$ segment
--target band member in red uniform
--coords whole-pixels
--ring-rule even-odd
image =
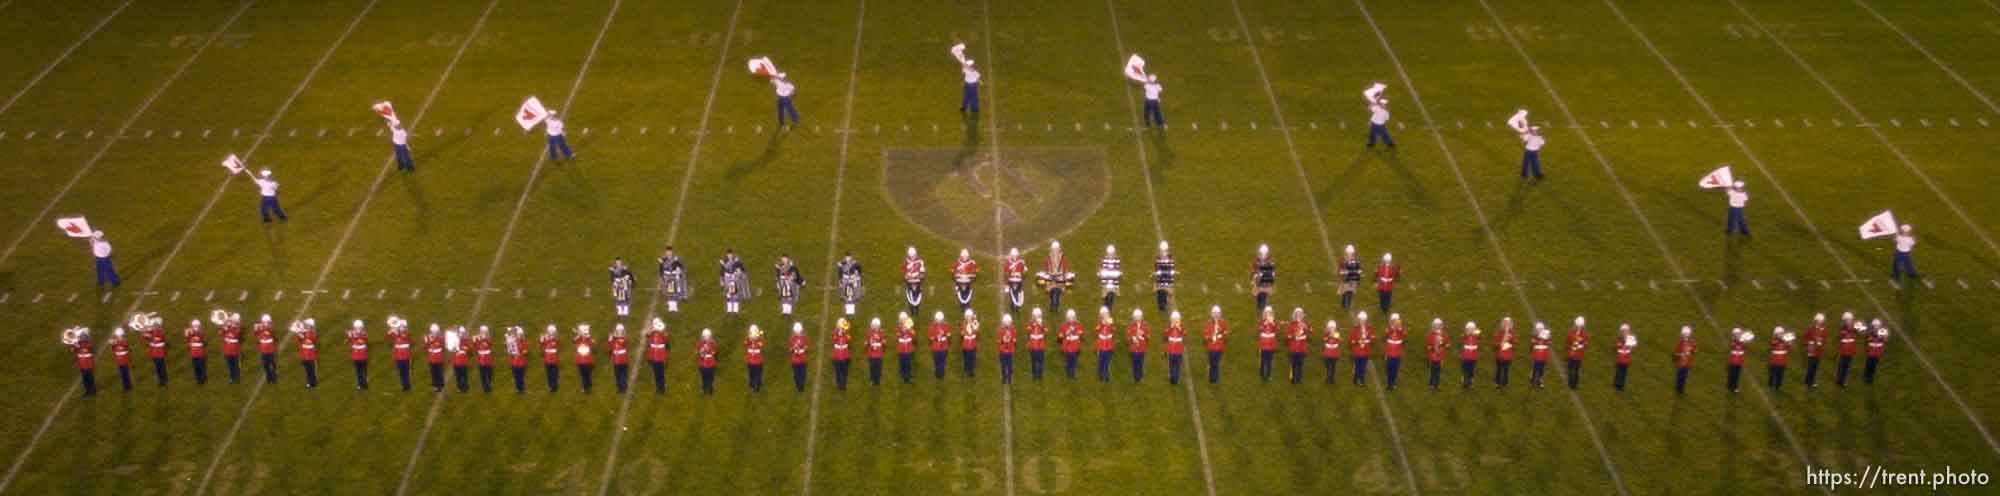
[[[899,373],[903,383],[908,384],[912,383],[913,369],[913,357],[916,347],[915,342],[917,335],[913,318],[907,313],[899,313],[897,336],[897,346]]]
[[[795,392],[803,392],[805,388],[806,368],[808,360],[809,342],[804,332],[803,324],[795,322],[792,328],[792,332],[787,344],[791,368],[795,386]]]
[[[368,342],[364,323],[360,320],[354,320],[346,336],[346,340],[350,350],[350,358],[354,365],[356,376],[356,390],[367,390],[367,365],[369,357]]]
[[[1619,336],[1614,344],[1614,390],[1620,392],[1624,390],[1625,380],[1637,341],[1636,336],[1628,324],[1621,324]]]
[[[1382,312],[1388,312],[1391,308],[1393,292],[1395,283],[1401,276],[1400,266],[1393,263],[1392,255],[1385,252],[1380,265],[1375,273],[1380,307]]]
[[[240,356],[242,349],[242,335],[239,315],[218,310],[215,314],[220,317],[220,322],[216,322],[220,329],[219,334],[223,344],[223,351],[230,384],[237,384],[240,379]]]
[[[669,345],[665,322],[662,319],[655,317],[646,332],[647,360],[651,368],[656,394],[663,394],[665,390],[665,373],[666,363],[669,353],[668,345]]]
[[[969,250],[962,249],[952,268],[952,275],[961,312],[970,312],[973,293],[973,285],[978,276],[980,266],[970,255]]]
[[[1738,392],[1741,371],[1745,361],[1747,350],[1747,343],[1753,339],[1754,335],[1751,331],[1738,328],[1731,330],[1727,371],[1727,388],[1732,393]]]
[[[1768,361],[1767,385],[1774,390],[1781,389],[1785,367],[1788,365],[1790,348],[1796,336],[1781,326],[1774,328]]]
[[[762,378],[764,341],[762,332],[755,324],[749,326],[745,343],[745,353],[746,367],[748,374],[748,384],[753,393],[760,392],[763,384]]]
[[[1532,364],[1531,385],[1538,389],[1543,387],[1542,378],[1551,354],[1552,340],[1551,333],[1544,323],[1538,321],[1534,325],[1534,335],[1531,339],[1531,358]]]
[[[74,357],[76,367],[79,372],[84,390],[83,396],[94,396],[96,389],[94,370],[95,356],[93,345],[89,338],[87,329],[81,328],[71,328],[63,331],[63,343],[68,346]]]
[[[1511,363],[1514,358],[1514,343],[1515,335],[1513,322],[1510,317],[1503,317],[1496,339],[1496,361],[1495,384],[1496,389],[1501,389],[1507,386]]]
[[[205,384],[206,376],[206,337],[201,328],[201,320],[191,320],[190,325],[184,332],[184,338],[188,347],[195,382],[199,385]]]
[[[1065,358],[1065,368],[1068,379],[1072,380],[1076,379],[1078,358],[1082,346],[1083,334],[1083,326],[1078,320],[1074,309],[1065,311],[1065,321],[1060,329],[1061,333],[1061,350]]]
[[[1438,391],[1441,381],[1441,363],[1445,358],[1448,339],[1444,330],[1445,324],[1441,318],[1434,318],[1426,338],[1425,348],[1429,371],[1429,388],[1433,391]]]
[[[1288,349],[1291,367],[1290,381],[1294,384],[1301,383],[1303,376],[1303,363],[1309,344],[1309,325],[1306,321],[1306,316],[1303,310],[1295,307],[1288,325]],[[1336,362],[1340,353],[1341,339],[1335,322],[1329,320],[1323,343],[1323,356],[1325,360],[1327,372],[1326,383],[1331,384],[1335,376]]]
[[[1864,383],[1873,384],[1876,370],[1885,352],[1890,332],[1880,319],[1873,319],[1872,323],[1873,333],[1867,333],[1867,357],[1864,368],[1863,375]]]
[[[1578,388],[1581,368],[1588,340],[1588,334],[1585,328],[1585,319],[1579,315],[1574,321],[1574,326],[1568,337],[1568,346],[1567,379],[1570,387],[1573,391]]]
[[[593,382],[594,358],[595,339],[590,333],[590,325],[584,324],[576,327],[575,336],[571,339],[575,352],[575,362],[579,375],[579,383],[583,393],[588,394],[591,390]]]
[[[885,354],[886,338],[880,318],[871,318],[870,327],[866,336],[866,351],[869,363],[869,373],[871,386],[880,386],[882,362]]]
[[[1391,314],[1389,326],[1385,332],[1385,367],[1386,389],[1395,391],[1406,335],[1404,325],[1398,314]]]
[[[1274,312],[1270,307],[1264,307],[1261,311],[1260,318],[1257,324],[1258,333],[1257,340],[1260,356],[1259,375],[1262,382],[1269,382],[1273,371],[1273,360],[1277,350],[1279,338],[1279,324],[1275,321]]]
[[[1859,349],[1858,342],[1862,337],[1865,325],[1858,322],[1850,312],[1844,312],[1842,316],[1842,325],[1838,335],[1839,348],[1838,349],[1839,357],[1836,364],[1836,384],[1840,387],[1845,387],[1845,381],[1853,358]]]
[[[612,332],[607,340],[607,346],[610,350],[614,369],[614,381],[620,394],[624,394],[628,391],[630,368],[630,353],[628,341],[625,335],[626,331],[623,324],[615,324]]]
[[[1116,327],[1109,309],[1105,307],[1099,307],[1099,320],[1096,330],[1096,344],[1098,376],[1101,382],[1110,382],[1110,365],[1116,345]]]
[[[260,363],[266,377],[266,384],[274,384],[277,378],[276,366],[277,352],[277,343],[273,324],[269,315],[260,315],[260,321],[253,326],[252,336],[257,342],[260,355]]]
[[[1816,377],[1820,361],[1826,346],[1828,338],[1828,330],[1825,323],[1825,314],[1816,312],[1812,324],[1807,327],[1803,336],[1807,358],[1804,382],[1807,388],[1812,389],[1817,387]]]
[[[838,318],[831,338],[832,346],[830,357],[834,367],[837,389],[844,391],[851,362],[851,338],[849,334],[850,323],[844,318]]]
[[[698,368],[702,383],[702,390],[705,395],[712,395],[714,391],[714,382],[717,363],[717,349],[711,330],[703,329],[700,334],[700,338],[696,348]]]
[[[1365,386],[1366,380],[1367,364],[1372,355],[1373,336],[1374,332],[1372,326],[1368,324],[1366,312],[1359,312],[1355,325],[1350,333],[1350,352],[1351,360],[1354,365],[1353,382],[1356,387]]]
[[[471,343],[466,329],[462,326],[454,326],[447,330],[446,341],[447,349],[451,354],[451,365],[453,375],[458,392],[465,393],[469,391],[469,370],[471,350]]]
[[[1186,332],[1180,313],[1173,310],[1169,315],[1169,323],[1163,334],[1166,344],[1166,351],[1168,359],[1170,384],[1175,385],[1179,384],[1185,349]]]
[[[1229,333],[1229,327],[1222,314],[1221,308],[1217,305],[1210,308],[1209,321],[1205,326],[1204,333],[1208,354],[1208,379],[1211,384],[1219,383],[1221,362],[1226,346],[1226,338]]]
[[[976,369],[976,362],[978,339],[978,334],[980,330],[980,324],[975,314],[970,309],[963,311],[963,316],[960,326],[960,334],[964,373],[967,378],[973,377]]]
[[[1012,360],[1016,345],[1017,333],[1011,314],[1002,314],[1000,325],[996,333],[999,368],[1003,385],[1011,384],[1012,368]]]
[[[558,391],[559,381],[560,351],[559,331],[556,325],[551,324],[546,327],[538,342],[545,371],[546,381],[549,392],[554,393]]]
[[[1475,322],[1468,321],[1465,326],[1461,337],[1460,354],[1462,373],[1462,389],[1470,389],[1472,384],[1479,355],[1480,339],[1482,332],[1477,326]]]
[[[1697,349],[1697,344],[1694,338],[1691,326],[1683,326],[1680,331],[1680,338],[1673,353],[1673,357],[1676,370],[1675,390],[1677,395],[1684,394],[1686,381],[1692,366],[1693,356]]]
[[[431,324],[431,329],[429,333],[424,335],[424,359],[431,367],[431,393],[444,393],[444,330],[439,328],[437,324]],[[555,391],[554,381],[550,380],[549,391]]]
[[[1003,273],[1010,313],[1018,313],[1024,302],[1024,285],[1027,269],[1025,259],[1021,257],[1018,248],[1011,248],[1003,261]]]
[[[487,326],[481,325],[477,333],[473,338],[472,345],[475,363],[478,371],[483,393],[491,394],[492,389],[491,385],[492,379],[492,344],[490,338],[490,331]]]
[[[905,285],[905,297],[909,308],[908,313],[912,315],[920,315],[920,305],[924,296],[923,287],[923,281],[926,270],[923,260],[918,256],[916,248],[912,246],[907,249],[906,256],[902,266],[903,281]]]
[[[148,348],[148,354],[154,366],[159,386],[164,387],[167,383],[166,359],[168,344],[167,335],[155,316],[145,322],[144,326],[140,328],[143,332],[142,336],[146,341]]]
[[[129,369],[130,349],[124,334],[124,328],[113,328],[110,345],[119,374],[122,391],[129,392],[132,388],[131,374]]]
[[[1142,311],[1135,308],[1132,315],[1132,319],[1127,328],[1126,338],[1128,343],[1128,352],[1132,367],[1134,383],[1139,383],[1143,379],[1144,364],[1150,336],[1150,330],[1148,324],[1144,321]]]
[[[411,387],[409,372],[409,363],[411,359],[411,342],[407,327],[407,322],[399,317],[392,315],[386,319],[387,329],[386,336],[392,347],[392,357],[396,364],[401,385],[403,391],[409,391]]]
[[[305,373],[307,389],[314,389],[317,385],[316,367],[317,357],[317,339],[316,324],[314,319],[308,318],[301,322],[294,321],[293,332],[299,335],[300,343],[299,357]]]
[[[1031,366],[1031,377],[1038,382],[1041,378],[1044,367],[1047,335],[1047,327],[1043,320],[1041,308],[1033,308],[1031,312],[1030,322],[1026,325],[1026,333],[1028,337],[1028,344]]]
[[[525,379],[527,360],[527,348],[530,344],[526,341],[525,330],[522,326],[509,326],[505,331],[504,341],[517,394],[525,394]]]
[[[942,311],[934,312],[934,320],[928,328],[929,348],[932,355],[932,360],[935,378],[941,380],[945,377],[950,343],[951,331]]]

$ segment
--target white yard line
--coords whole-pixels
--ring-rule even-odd
[[[36,86],[44,77],[65,60],[80,46],[90,39],[103,27],[116,17],[134,1],[128,0],[114,9],[99,21],[88,31],[70,45],[55,59],[46,64],[40,71],[35,74],[29,82],[11,96],[4,104],[0,104],[0,114],[7,112],[30,90]],[[4,8],[5,4],[0,4],[0,8]]]
[[[1830,256],[1851,279],[1860,279],[1840,251],[1824,236],[1799,204],[1783,187],[1755,153],[1731,128],[1720,128],[1724,132],[1761,174],[1766,178]],[[1720,115],[1708,101],[1634,23],[1630,21],[1612,0],[1602,0],[1626,26],[1669,71],[1696,102],[1713,118],[1720,119]],[[1896,333],[1964,414],[1996,453],[2000,453],[2000,445],[1990,433],[1981,417],[1974,413],[1962,400],[1906,332]],[[1881,316],[1893,325],[1900,327],[1886,307],[1864,286],[1858,286],[1866,298]]]
[[[1993,255],[2000,258],[2000,247],[1961,206],[1939,187],[1936,182],[1896,145],[1889,140],[1879,127],[1869,127],[1868,132],[1872,134],[1878,142],[1896,156],[1902,164],[1952,210],[1973,234],[1983,241]],[[1754,27],[1760,31],[1835,99],[1857,121],[1868,122],[1867,118],[1838,90],[1831,85],[1816,68],[1806,61],[1739,2],[1730,0],[1731,5]],[[1992,102],[1987,100],[1983,94],[1973,90],[1976,95],[1991,108],[2000,111],[2000,107],[1992,107]],[[1940,67],[1956,79],[1956,73],[1939,62]],[[1915,41],[1904,35],[1905,39],[1915,46]],[[1928,56],[1928,52],[1919,45],[1918,49]],[[1902,34],[1901,29],[1894,29],[1898,34]],[[2000,451],[2000,445],[1996,445],[1996,451]],[[1967,88],[1973,89],[1968,83]]]
[[[1001,388],[1003,422],[1002,453],[1004,472],[1004,495],[1011,496],[1015,494],[1015,471],[1012,447],[1013,435],[1011,388],[1003,384]],[[999,137],[998,106],[998,90],[986,91],[985,110],[990,123],[989,127],[992,155],[996,178],[1000,177],[1000,171],[1003,163]],[[985,38],[986,57],[989,61],[983,86],[994,88],[997,81],[997,59],[993,54],[993,45],[999,40],[994,37],[991,25],[990,0],[982,0],[982,21]],[[1003,181],[996,180],[992,188],[994,207],[995,255],[1005,253],[1004,232],[1001,189]],[[1004,291],[1005,283],[996,278],[996,282]],[[1001,312],[1005,312],[1007,304],[1003,301],[1000,305]]]
[[[723,72],[726,67],[741,11],[742,1],[738,0],[734,5],[717,60],[711,79],[711,85],[700,116],[700,126],[695,129],[705,129],[708,123]],[[608,494],[611,481],[616,469],[619,450],[628,417],[633,394],[632,387],[625,394],[615,420],[598,492],[600,496]],[[689,163],[685,172],[679,198],[665,245],[673,245],[684,210],[686,200],[703,139],[707,133],[698,133],[691,148]],[[649,299],[644,315],[649,320],[656,315],[657,305],[664,295],[656,295]],[[636,380],[640,367],[630,367],[627,380]]]
[[[1120,85],[1124,93],[1124,99],[1128,105],[1128,114],[1132,128],[1131,136],[1146,187],[1146,196],[1156,237],[1165,243],[1166,238],[1152,179],[1150,161],[1143,138],[1144,128],[1137,104],[1133,103],[1132,84],[1120,78]],[[1191,376],[1183,385],[1187,396],[1191,422],[1196,438],[1206,492],[1208,496],[1216,496],[1212,463],[1209,455],[1201,411]],[[1128,53],[1123,42],[1122,29],[1119,22],[1116,4],[1113,0],[1105,1],[1114,34],[1115,52],[1111,61],[1122,62]]]
[[[1584,128],[1576,125],[1578,121],[1564,99],[1510,30],[1498,30],[1532,71],[1565,119],[1569,120],[1572,128],[1613,183],[1617,191],[1653,242],[1676,279],[1688,279],[1675,254],[1671,251],[1604,155]],[[1803,466],[1812,466],[1812,461],[1763,388],[1752,387]],[[1723,328],[1692,285],[1681,285],[1718,338],[1723,337]],[[1487,0],[1478,0],[1496,25],[1508,26]],[[1831,492],[1831,488],[1821,487],[1827,492]]]
[[[1339,260],[1335,253],[1324,218],[1313,194],[1308,175],[1303,166],[1303,161],[1295,146],[1291,131],[1292,127],[1287,123],[1266,69],[1261,59],[1261,54],[1252,36],[1243,36],[1272,110],[1273,116],[1285,141],[1288,153],[1306,197],[1324,253],[1330,267],[1337,273]],[[1405,478],[1410,494],[1420,494],[1407,454],[1397,421],[1390,408],[1382,389],[1369,388],[1374,394],[1391,436],[1392,446]],[[1243,33],[1252,33],[1238,1],[1231,0],[1231,5]],[[1387,41],[1383,38],[1383,48],[1388,50]],[[1395,54],[1389,52],[1393,61]],[[1468,189],[1468,199],[1472,198]]]
[[[179,67],[142,104],[120,127],[116,135],[121,135],[135,123],[150,107],[206,50],[218,36],[232,26],[257,0],[248,0],[211,33]],[[80,380],[66,391],[50,411],[4,476],[0,478],[0,493],[4,493],[56,418],[62,412],[70,398],[75,397],[81,385]],[[107,139],[105,143],[59,191],[0,256],[0,264],[4,264],[23,240],[33,231],[55,206],[60,199],[84,176],[97,161],[103,157],[116,140]],[[103,344],[108,345],[110,341],[106,340]]]
[[[820,358],[815,361],[801,489],[802,496],[810,496],[812,488],[812,478],[815,462],[820,393],[825,365],[829,358]],[[844,184],[844,171],[848,161],[849,139],[853,132],[845,132],[841,135],[839,155],[837,159],[835,186],[830,214],[827,256],[822,268],[834,267],[838,249],[839,223]],[[867,0],[860,0],[856,17],[854,45],[850,66],[849,85],[845,101],[841,129],[852,129],[852,122],[856,90],[858,85],[858,73],[866,12]],[[827,284],[822,291],[822,307],[819,319],[819,329],[828,329],[826,323],[830,314],[834,284]],[[825,350],[818,355],[828,355],[831,351],[825,346],[826,341],[816,338],[816,349]]]
[[[2000,107],[1983,92],[1969,82],[1948,65],[1934,55],[1925,47],[1894,23],[1878,12],[1866,0],[1853,0],[1855,4],[1861,7],[1903,39],[1984,104],[1992,112],[2000,115]]]
[[[385,159],[375,180],[357,208],[321,269],[312,287],[317,289],[323,286],[344,250],[345,244],[351,237],[394,162],[393,157]],[[439,78],[418,108],[411,120],[412,126],[420,124],[466,50],[482,31],[484,24],[499,0],[492,0],[475,22],[472,29],[443,70]],[[196,495],[204,494],[213,477],[215,471],[227,454],[266,383],[256,382],[221,444],[204,472],[195,492]],[[313,305],[320,291],[307,291],[303,302],[292,320],[303,318]],[[281,349],[291,342],[293,336],[287,335],[279,345]],[[347,292],[343,290],[342,299],[346,299]]]
[[[1457,160],[1424,103],[1400,59],[1362,0],[1353,0],[1380,43],[1422,117],[1438,145],[1460,186],[1500,264],[1510,281],[1520,279],[1512,267],[1510,259],[1506,254],[1468,183]],[[1611,479],[1620,496],[1628,494],[1619,472],[1611,459],[1588,410],[1574,390],[1565,389]],[[1541,321],[1523,285],[1510,285],[1531,321]],[[1562,376],[1567,376],[1566,371],[1558,369]]]
[[[537,158],[503,233],[493,258],[479,287],[490,288],[505,256],[507,246],[518,224],[519,218],[534,190],[536,180],[547,161],[548,154],[537,147]],[[572,104],[603,41],[622,4],[622,0],[614,0],[572,83],[560,109],[568,115],[575,115]],[[446,396],[442,393],[437,393],[400,478],[396,492],[398,496],[407,494],[413,474]],[[466,322],[474,322],[483,308],[484,301],[493,292],[481,290],[476,297]]]

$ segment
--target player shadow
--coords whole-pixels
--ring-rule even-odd
[[[266,229],[264,233],[265,240],[271,254],[271,258],[267,272],[273,276],[273,280],[287,280],[286,260],[288,260],[285,237],[286,230],[278,229]]]
[[[419,180],[406,180],[401,182],[405,194],[410,199],[411,205],[409,211],[416,222],[412,231],[420,235],[430,231],[431,223],[431,205],[428,201],[424,187]]]
[[[730,179],[740,179],[755,172],[774,161],[779,154],[784,137],[790,132],[783,132],[774,129],[770,134],[764,150],[756,157],[746,160],[740,160],[732,163],[724,175]]]
[[[1151,134],[1152,146],[1157,155],[1152,159],[1151,170],[1153,180],[1157,183],[1165,183],[1165,178],[1164,172],[1176,165],[1177,157],[1168,140],[1167,133],[1164,128],[1156,128]]]
[[[977,155],[982,142],[980,130],[982,121],[975,119],[970,119],[964,123],[964,133],[958,152],[951,158],[950,170],[954,172],[968,171],[976,163],[973,159]]]

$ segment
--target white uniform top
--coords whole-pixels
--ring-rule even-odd
[[[1545,140],[1541,135],[1529,134],[1523,137],[1525,149],[1532,152],[1539,151],[1545,143]]]
[[[275,197],[278,191],[279,185],[278,181],[267,179],[259,178],[255,180],[262,197]]]
[[[1733,189],[1726,191],[1728,204],[1730,208],[1744,208],[1749,197],[1747,191]]]
[[[1160,94],[1163,89],[1161,84],[1148,82],[1143,86],[1145,98],[1146,100],[1157,101],[1160,99]]]
[[[979,83],[981,77],[981,73],[970,67],[965,67],[963,70],[964,82],[968,85],[975,85]]]
[[[1917,242],[1916,238],[1911,235],[1899,234],[1894,237],[1897,253],[1910,253]]]
[[[99,239],[92,239],[90,243],[93,256],[97,258],[108,258],[112,253],[112,245],[107,241]]]
[[[1374,125],[1385,125],[1390,118],[1390,114],[1386,107],[1381,105],[1370,105],[1369,109],[1371,113],[1370,123]]]
[[[564,126],[563,121],[552,116],[546,119],[546,134],[549,136],[564,136]]]
[[[395,145],[408,145],[408,133],[406,129],[400,128],[394,128],[392,131],[392,143]]]
[[[777,96],[783,98],[791,97],[795,88],[793,84],[785,80],[780,79],[778,80],[773,80],[774,89]]]

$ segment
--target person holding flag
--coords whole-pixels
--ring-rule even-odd
[[[1389,101],[1385,98],[1378,96],[1368,102],[1367,108],[1370,114],[1370,123],[1367,147],[1372,149],[1379,138],[1388,148],[1393,150],[1396,146],[1387,129],[1386,125],[1390,118],[1390,113],[1387,106]]]
[[[414,172],[415,168],[408,142],[409,134],[407,130],[401,126],[399,121],[392,118],[387,122],[391,133],[391,139],[398,170],[406,172]]]
[[[961,69],[964,83],[959,111],[963,114],[969,112],[976,115],[979,111],[979,89],[981,74],[975,67],[975,62],[971,59],[964,59]]]
[[[1018,248],[1010,248],[1008,255],[1003,260],[1003,274],[1010,313],[1018,313],[1024,302],[1024,294],[1023,285],[1026,277],[1027,267],[1025,259],[1021,257]],[[1035,309],[1038,313],[1041,309]]]
[[[1157,125],[1164,128],[1165,122],[1160,105],[1160,95],[1163,88],[1158,82],[1157,74],[1148,74],[1145,70],[1146,61],[1139,55],[1133,54],[1128,59],[1124,69],[1124,75],[1133,83],[1141,86],[1145,97],[1143,108],[1142,124],[1149,128]]]
[[[260,215],[264,223],[270,223],[273,215],[280,221],[287,221],[286,216],[278,201],[279,182],[274,179],[271,169],[262,169],[257,177],[253,179],[259,190],[260,198]]]
[[[94,259],[98,287],[102,289],[107,283],[112,288],[117,288],[122,282],[116,271],[111,257],[113,250],[111,244],[106,240],[103,230],[91,231],[89,242]]]
[[[1743,182],[1734,178],[1730,165],[1724,164],[1706,175],[1698,182],[1698,186],[1704,189],[1724,189],[1728,205],[1728,213],[1725,234],[1733,234],[1739,231],[1747,236],[1749,232],[1743,210],[1749,199]]]
[[[1507,124],[1516,131],[1523,143],[1524,149],[1521,165],[1521,179],[1528,179],[1532,173],[1534,179],[1539,180],[1543,178],[1539,156],[1539,152],[1545,143],[1545,139],[1541,135],[1539,126],[1532,125],[1528,118],[1528,110],[1521,109],[1508,119]]]
[[[1894,238],[1895,246],[1895,251],[1892,258],[1892,279],[1899,279],[1906,273],[1912,279],[1921,277],[1913,265],[1912,251],[1917,242],[1912,232],[1912,226],[1908,224],[1902,224]]]
[[[792,99],[795,89],[794,84],[788,80],[786,73],[779,73],[771,80],[776,98],[776,104],[778,119],[778,124],[781,129],[785,127],[785,119],[788,114],[794,126],[799,123],[799,114],[794,105]],[[968,75],[968,79],[976,80],[976,76]],[[976,94],[972,96],[976,99]]]
[[[548,110],[545,125],[545,132],[547,139],[547,155],[550,160],[556,160],[557,151],[561,153],[563,160],[574,159],[574,153],[566,141],[564,121],[560,118],[555,110]]]

